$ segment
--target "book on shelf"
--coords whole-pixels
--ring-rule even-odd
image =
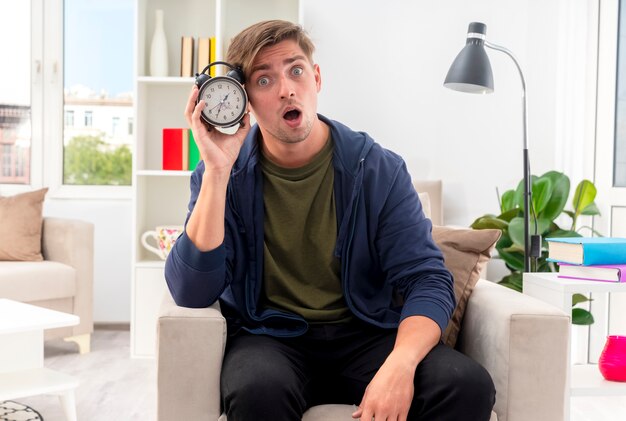
[[[598,265],[619,264],[626,263],[626,238],[612,237],[566,237],[562,238],[546,238],[548,245],[548,261],[561,262],[579,265]]]
[[[199,151],[194,139],[191,129],[183,128],[163,128],[163,135],[162,164],[162,170],[184,171],[194,170],[200,159]]]
[[[180,76],[183,77],[189,77],[193,76],[194,49],[194,38],[189,36],[182,36],[181,39],[181,53]]]
[[[626,263],[622,264],[608,265],[593,265],[587,266],[579,265],[575,265],[559,262],[559,270],[558,277],[563,278],[598,281],[609,282],[626,282]]]
[[[200,160],[200,154],[191,129],[188,130],[189,136],[189,149],[188,170],[194,171],[197,165]]]
[[[211,63],[215,61],[216,61],[216,52],[217,54],[216,47],[217,49],[216,41],[216,37],[214,36],[209,38],[210,44],[210,61]],[[214,78],[217,74],[216,66],[212,66],[210,69],[210,76]]]
[[[183,170],[183,131],[187,129],[175,128],[164,128],[162,138],[162,170]]]
[[[199,37],[198,40],[197,66],[197,73],[201,73],[204,68],[210,63],[211,56],[210,55],[210,38],[206,37],[206,38]]]

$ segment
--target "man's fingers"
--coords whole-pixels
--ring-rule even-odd
[[[191,121],[192,113],[193,113],[196,106],[196,101],[198,94],[198,89],[196,85],[194,84],[191,91],[188,102],[186,106],[184,114],[188,124],[191,126]]]

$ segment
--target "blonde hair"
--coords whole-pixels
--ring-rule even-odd
[[[226,61],[233,65],[241,67],[247,78],[249,74],[250,67],[254,59],[261,49],[267,46],[272,46],[286,40],[292,40],[296,41],[311,64],[313,64],[313,54],[315,47],[307,34],[301,26],[284,20],[268,20],[253,25],[243,30],[233,38],[228,50]]]

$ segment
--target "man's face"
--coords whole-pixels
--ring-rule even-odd
[[[280,142],[289,143],[296,143],[305,140],[310,133],[317,118],[317,95],[321,87],[321,78],[318,65],[311,64],[296,41],[286,40],[275,45],[263,48],[256,56],[251,66],[251,71],[246,83],[246,90],[249,97],[251,109],[262,131],[265,141],[270,141],[269,136]]]

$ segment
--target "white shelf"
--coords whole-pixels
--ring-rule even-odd
[[[183,177],[187,178],[191,175],[192,171],[182,171],[160,170],[140,170],[136,171],[136,176],[143,176],[152,177],[156,176],[161,177]]]
[[[192,84],[195,82],[195,78],[191,77],[157,77],[145,76],[141,76],[137,78],[137,82],[141,84],[169,85],[187,85],[191,88]]]
[[[56,393],[75,389],[79,383],[78,379],[66,374],[45,368],[34,368],[36,369],[14,371],[14,372],[0,373],[0,401],[36,395]]]
[[[607,381],[601,374],[597,365],[592,364],[586,365],[572,365],[571,388],[570,392],[572,397],[579,396],[613,396],[626,395],[626,382],[621,382]]]

